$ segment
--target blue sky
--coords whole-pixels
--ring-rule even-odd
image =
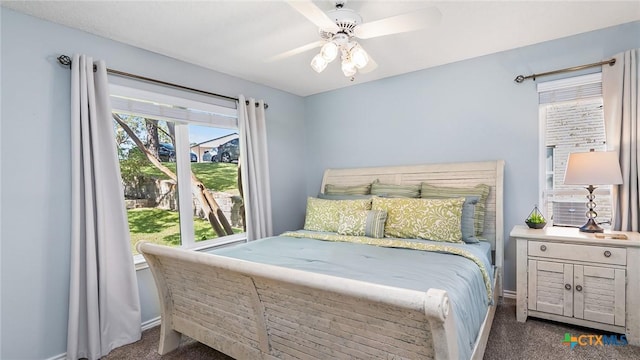
[[[227,129],[210,127],[194,125],[189,125],[189,142],[193,144],[194,143],[200,143],[217,138],[234,133],[238,133],[237,129]]]

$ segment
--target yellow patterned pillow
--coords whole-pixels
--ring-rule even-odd
[[[393,198],[385,198],[373,197],[372,210],[383,210],[387,212],[387,218],[385,226],[385,237],[427,239],[431,240],[458,243],[462,243],[461,222],[462,208],[465,198],[433,199]]]
[[[421,198],[449,198],[465,196],[478,196],[480,197],[474,209],[474,221],[475,235],[481,236],[484,230],[484,223],[486,208],[486,202],[491,188],[485,184],[479,184],[472,188],[463,188],[440,186],[436,186],[423,182],[421,189]]]
[[[309,197],[307,204],[306,215],[304,229],[309,230],[318,231],[337,232],[341,214],[361,210],[371,210],[371,199],[345,200],[328,200]]]

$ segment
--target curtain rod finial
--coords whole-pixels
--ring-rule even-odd
[[[57,59],[60,64],[66,66],[71,66],[72,61],[70,57],[66,55],[60,55]]]
[[[522,75],[519,75],[513,80],[517,83],[522,83],[525,79],[526,78]]]

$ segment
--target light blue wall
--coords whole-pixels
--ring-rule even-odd
[[[275,232],[294,229],[303,219],[306,191],[306,177],[294,164],[304,164],[304,103],[301,97],[182,62],[5,9],[1,9],[2,92],[1,127],[1,266],[1,359],[41,359],[53,357],[66,351],[70,224],[70,71],[57,64],[55,58],[61,54],[84,53],[103,60],[112,68],[218,93],[235,96],[241,93],[247,96],[266,99],[270,105],[267,113],[273,207]],[[155,288],[148,270],[138,272],[144,321],[159,315]]]
[[[506,246],[505,255],[505,289],[515,290],[515,243],[508,240],[510,229],[517,224],[521,224],[538,200],[538,113],[536,83],[530,80],[518,85],[513,80],[516,75],[536,73],[601,61],[623,50],[640,47],[640,21],[611,28],[481,57],[307,97],[305,101],[305,117],[307,137],[307,194],[318,194],[323,169],[331,167],[377,166],[426,163],[480,161],[502,159],[506,160],[504,201]],[[538,79],[545,81],[580,73]],[[581,73],[597,71],[592,69]]]

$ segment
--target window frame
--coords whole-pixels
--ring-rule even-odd
[[[570,101],[583,104],[591,102],[602,101],[602,92],[593,92],[594,87],[589,86],[593,84],[602,83],[602,72],[597,72],[584,75],[579,75],[561,79],[538,83],[537,85],[538,101],[538,114],[539,118],[538,131],[539,136],[538,153],[538,198],[539,210],[542,212],[550,226],[555,226],[554,221],[548,210],[550,205],[548,201],[555,193],[558,189],[554,186],[551,194],[547,189],[547,158],[549,145],[547,147],[547,117],[545,111],[548,104],[563,104]],[[580,86],[589,87],[583,95],[581,91],[576,90],[576,92],[581,94],[575,99],[552,101],[541,103],[540,98],[540,94],[546,92],[576,87]],[[611,187],[601,186],[596,190],[597,197],[607,196],[611,196]],[[555,164],[551,163],[552,170],[551,174],[555,174]],[[607,149],[606,142],[598,145],[604,147],[603,151]],[[558,160],[553,149],[553,162]],[[562,192],[567,192],[571,190],[560,190]],[[584,189],[584,195],[586,198],[587,193]]]
[[[145,90],[129,86],[116,84],[110,84],[109,89],[112,102],[112,112],[129,114],[136,116],[147,116],[157,120],[173,122],[175,127],[176,174],[178,180],[177,190],[179,194],[191,194],[191,170],[189,132],[189,125],[208,126],[239,131],[237,110],[238,109],[158,92]],[[199,251],[248,241],[247,234],[243,232],[196,242],[194,229],[192,196],[178,196],[178,206],[180,237],[181,242],[180,249]],[[133,255],[134,264],[137,270],[148,267],[142,254]],[[162,107],[172,106],[181,108],[176,113],[163,111]],[[140,99],[141,103],[123,100],[123,98]],[[187,119],[181,119],[176,117],[181,111]],[[209,117],[197,110],[215,114]]]

